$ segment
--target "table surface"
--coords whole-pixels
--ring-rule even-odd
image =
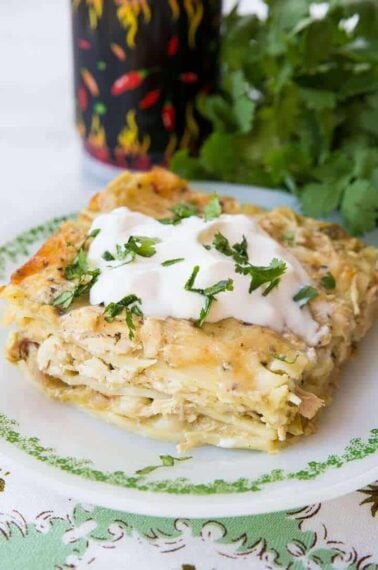
[[[164,569],[229,570],[289,568],[315,570],[324,568],[366,570],[378,569],[378,485],[323,504],[310,506],[294,513],[281,513],[215,521],[197,520],[192,521],[155,519],[80,504],[45,487],[30,472],[25,472],[5,457],[0,455],[0,570],[94,569]],[[73,124],[69,9],[66,0],[26,0],[22,2],[3,2],[0,23],[1,72],[0,89],[0,160],[1,167],[0,210],[3,214],[0,230],[0,238],[14,236],[27,227],[41,221],[39,204],[43,202],[43,218],[69,212],[74,201],[78,208],[86,202],[90,194],[102,187],[105,179],[112,176],[112,171],[99,170],[83,157]],[[242,4],[246,10],[257,4],[247,0]]]

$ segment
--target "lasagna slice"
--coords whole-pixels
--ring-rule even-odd
[[[200,216],[214,197],[190,189],[186,182],[165,170],[157,168],[147,173],[125,173],[92,198],[88,206],[75,220],[64,223],[56,234],[49,238],[34,256],[14,273],[0,295],[8,302],[6,321],[16,325],[6,348],[7,358],[21,367],[38,387],[51,398],[81,407],[107,421],[143,436],[178,442],[179,451],[206,444],[229,448],[244,448],[273,452],[297,437],[312,432],[319,412],[329,401],[342,363],[347,360],[372,323],[377,305],[377,252],[332,223],[326,223],[303,217],[286,208],[264,211],[254,206],[239,204],[235,199],[221,196],[219,205],[224,214],[248,216],[274,241],[299,263],[308,276],[317,295],[307,296],[305,309],[322,332],[313,343],[284,326],[282,330],[242,321],[232,317],[214,322],[180,318],[150,316],[139,311],[137,303],[107,306],[90,303],[90,290],[100,272],[87,261],[97,217],[121,207],[160,220],[171,220],[183,204]]]

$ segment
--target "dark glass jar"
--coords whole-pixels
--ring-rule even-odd
[[[167,165],[176,149],[187,149],[195,153],[208,130],[208,126],[195,110],[195,100],[198,94],[212,93],[217,85],[221,5],[221,0],[73,0],[72,11],[76,113],[76,123],[86,149],[92,156],[101,161],[125,167],[144,170],[155,164]]]

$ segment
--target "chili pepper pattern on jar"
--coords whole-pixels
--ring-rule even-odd
[[[167,165],[174,152],[180,148],[195,153],[209,130],[207,122],[198,115],[195,106],[196,96],[210,94],[216,89],[218,78],[219,31],[221,12],[221,0],[108,0],[72,0],[72,12],[76,113],[77,128],[87,151],[98,160],[123,167],[146,170],[153,164]]]

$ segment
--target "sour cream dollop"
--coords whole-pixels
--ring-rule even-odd
[[[185,289],[185,285],[197,264],[200,268],[194,286],[203,289],[223,280],[233,279],[233,290],[218,293],[206,319],[209,323],[232,317],[243,322],[268,327],[280,332],[287,328],[312,345],[318,343],[320,332],[319,324],[314,320],[308,307],[301,308],[292,298],[303,286],[311,284],[311,280],[298,260],[259,226],[256,220],[248,216],[223,214],[214,220],[207,222],[202,218],[195,216],[184,219],[177,225],[166,225],[149,216],[122,207],[96,217],[90,230],[101,230],[92,241],[88,253],[88,259],[92,267],[99,268],[101,272],[90,292],[90,303],[94,305],[118,302],[128,294],[136,294],[142,301],[141,307],[145,316],[164,319],[168,317],[197,320],[205,300],[203,296]],[[219,232],[228,239],[231,245],[241,241],[244,235],[247,241],[249,262],[254,265],[268,267],[274,257],[284,261],[287,267],[278,284],[267,296],[263,295],[266,284],[249,294],[250,278],[235,271],[235,261],[214,248],[206,249],[203,245],[211,245],[214,237]],[[123,246],[131,236],[144,236],[158,240],[155,245],[156,253],[150,257],[137,256],[131,263],[123,264],[121,260],[107,261],[103,256],[105,251],[115,252],[117,244]],[[165,267],[162,262],[183,257],[180,262]]]

